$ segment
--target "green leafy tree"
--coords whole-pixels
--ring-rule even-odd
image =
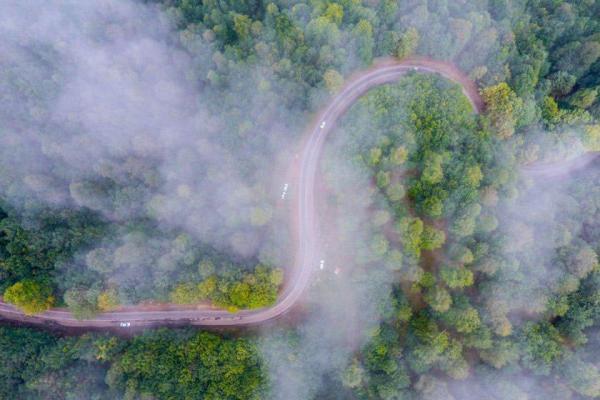
[[[585,277],[598,266],[598,257],[594,250],[589,245],[582,243],[562,250],[561,252],[568,271],[580,279]]]
[[[191,334],[183,338],[177,337],[175,333],[162,330],[154,334],[135,337],[112,364],[107,374],[107,382],[110,387],[122,391],[133,398],[140,397],[155,396],[159,398],[189,398],[200,397],[206,399],[260,399],[265,388],[265,377],[261,370],[261,362],[255,347],[247,339],[223,339],[213,334],[204,332]]]
[[[332,22],[339,26],[342,22],[342,20],[344,16],[344,11],[342,5],[335,3],[329,3],[324,14],[326,18],[327,18]]]
[[[395,56],[400,59],[407,57],[413,54],[417,48],[420,40],[420,35],[417,29],[413,28],[409,28],[400,38],[397,43],[395,52]]]
[[[340,73],[333,69],[328,69],[324,74],[323,78],[325,83],[326,87],[330,93],[334,93],[338,91],[342,87],[344,79]]]
[[[583,139],[583,143],[585,147],[588,151],[596,151],[596,152],[600,151],[600,123],[595,125],[589,125],[584,128]]]
[[[354,359],[350,365],[345,369],[341,376],[341,379],[344,386],[350,388],[355,388],[360,387],[364,378],[365,372],[358,360]]]
[[[373,27],[370,22],[366,19],[361,19],[356,25],[353,30],[353,34],[354,34],[357,45],[357,51],[360,58],[365,65],[368,65],[372,62],[373,54],[374,41],[373,36]]]
[[[482,360],[498,369],[502,368],[519,360],[519,350],[518,345],[510,340],[503,339],[497,341],[488,349],[483,349],[480,353]]]
[[[373,238],[371,242],[371,249],[375,256],[379,258],[383,257],[385,255],[389,248],[389,243],[385,236],[381,234],[376,234]]]
[[[403,199],[405,195],[405,188],[402,184],[398,183],[393,183],[386,188],[386,192],[390,201],[395,202],[397,202]]]
[[[400,220],[398,227],[401,235],[402,243],[404,245],[405,251],[409,255],[418,259],[420,255],[421,244],[424,225],[422,221],[418,218],[413,218],[405,217]]]
[[[53,306],[55,300],[51,289],[47,284],[28,279],[24,279],[7,288],[3,297],[6,302],[13,304],[22,310],[25,314],[30,315],[42,312],[47,310]]]
[[[110,288],[103,291],[98,295],[97,300],[97,307],[99,310],[104,312],[113,310],[120,305],[120,301],[119,297],[118,292],[115,288]]]
[[[405,163],[408,157],[408,151],[405,146],[398,146],[392,150],[389,157],[390,161],[393,165],[401,165]]]
[[[457,267],[449,266],[444,266],[440,271],[440,275],[442,279],[447,286],[452,289],[461,289],[465,287],[472,286],[474,282],[474,277],[472,271],[462,266]]]
[[[435,286],[426,291],[424,298],[425,302],[434,310],[440,312],[444,312],[448,311],[452,303],[452,298],[448,292],[443,288]]]
[[[442,156],[438,154],[433,154],[425,160],[425,163],[421,177],[422,180],[428,184],[434,184],[439,183],[443,179],[444,173],[442,167]]]
[[[544,375],[548,375],[554,361],[558,360],[562,356],[563,352],[562,341],[558,331],[554,326],[547,322],[543,322],[535,324],[530,323],[525,326],[521,336],[521,342],[523,347],[522,354],[522,361],[525,366],[536,373]]]
[[[580,90],[573,94],[568,100],[570,105],[583,109],[586,109],[592,106],[596,100],[598,93],[598,88],[586,88],[581,90]]]
[[[377,185],[378,187],[383,189],[387,187],[390,183],[391,179],[391,175],[389,171],[384,171],[382,170],[377,173],[376,178]]]
[[[425,225],[423,229],[421,241],[421,248],[424,250],[434,250],[440,248],[445,242],[446,236],[443,230],[440,230],[427,225]]]
[[[94,317],[98,311],[98,300],[99,290],[74,287],[67,290],[64,295],[64,301],[72,312],[75,317],[79,319],[86,319]]]
[[[482,90],[481,94],[487,108],[486,112],[490,119],[490,124],[500,138],[508,138],[514,134],[515,126],[518,118],[518,114],[523,105],[523,103],[506,83],[503,82],[496,85],[488,87]]]
[[[438,218],[442,216],[444,208],[443,205],[443,201],[439,197],[435,196],[430,196],[425,199],[422,204],[422,208],[424,213],[428,216],[432,218]]]
[[[202,299],[198,289],[198,285],[191,282],[186,282],[178,285],[174,288],[170,295],[170,299],[172,303],[179,304],[190,304],[198,302]]]
[[[451,308],[445,313],[443,318],[449,325],[454,327],[458,333],[470,333],[476,330],[481,324],[479,314],[475,308],[467,305],[455,304],[455,306]]]

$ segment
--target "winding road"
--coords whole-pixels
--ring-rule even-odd
[[[296,191],[293,202],[292,228],[294,232],[295,256],[292,268],[287,271],[287,278],[278,300],[272,307],[253,310],[244,310],[233,314],[221,309],[206,308],[200,309],[183,306],[171,306],[167,309],[150,310],[135,306],[111,312],[101,313],[91,319],[78,320],[68,311],[61,309],[54,309],[32,316],[28,316],[10,304],[0,302],[0,316],[6,319],[40,325],[58,325],[67,327],[128,329],[140,327],[182,324],[201,326],[239,326],[259,323],[270,320],[283,314],[294,306],[301,298],[310,280],[312,273],[318,268],[320,256],[314,194],[318,163],[326,137],[333,129],[336,122],[355,101],[369,90],[374,87],[395,81],[410,72],[438,74],[460,85],[465,95],[470,101],[476,113],[483,112],[484,104],[474,83],[456,67],[451,63],[416,57],[399,61],[394,59],[380,59],[370,68],[351,77],[313,121],[303,140],[299,158],[295,161],[297,170],[296,181],[290,186]],[[130,322],[130,327],[121,327],[121,322]]]

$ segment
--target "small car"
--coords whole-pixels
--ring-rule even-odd
[[[320,125],[321,130],[322,129],[326,126],[326,122],[324,121],[322,121]]]
[[[120,327],[130,327],[131,325],[131,323],[129,322],[120,322]]]
[[[320,260],[320,264],[319,267],[321,271],[322,269],[323,271],[325,262],[324,260]]]
[[[281,199],[284,200],[287,193],[287,191],[289,187],[288,183],[285,183],[283,187],[283,190],[281,195]]]

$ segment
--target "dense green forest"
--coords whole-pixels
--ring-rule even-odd
[[[503,370],[502,388],[492,390],[496,398],[564,398],[569,390],[592,397],[600,396],[598,358],[577,350],[588,343],[587,329],[600,318],[598,252],[598,166],[575,174],[567,181],[532,182],[516,173],[515,143],[487,124],[489,116],[474,117],[459,88],[439,79],[414,75],[395,85],[373,90],[353,108],[342,122],[336,150],[363,168],[369,180],[359,185],[374,188],[366,218],[371,222],[367,229],[363,221],[343,214],[341,223],[362,231],[368,229],[367,241],[355,233],[340,239],[343,248],[355,250],[350,256],[360,262],[351,272],[351,279],[369,279],[371,290],[393,279],[390,297],[379,297],[377,306],[383,321],[369,332],[370,339],[341,374],[343,386],[356,398],[409,398],[413,389],[423,398],[461,398],[472,391],[488,392],[481,378]],[[331,184],[335,207],[343,204],[356,185],[339,171],[339,160],[335,160],[326,173]],[[520,379],[524,373],[534,374],[539,385],[571,388],[538,393]],[[575,381],[570,368],[586,369],[586,376]],[[389,272],[376,275],[372,271],[383,268]],[[399,105],[402,113],[388,105]],[[365,292],[364,296],[373,299],[375,295]],[[551,184],[554,189],[540,189]],[[446,377],[461,383],[452,384]],[[484,388],[471,389],[480,383]]]
[[[183,399],[261,399],[266,387],[262,364],[254,342],[241,338],[220,337],[214,334],[189,331],[161,330],[127,340],[105,335],[87,335],[71,338],[57,338],[45,333],[23,328],[2,327],[0,331],[0,345],[3,361],[0,371],[0,394],[1,398],[38,399],[105,399],[116,398],[135,399],[141,393],[152,394],[158,398]]]
[[[340,278],[324,272],[310,288],[304,317],[241,335],[180,330],[154,330],[129,339],[99,333],[67,338],[22,327],[0,327],[0,398],[47,399],[113,398],[208,399],[575,399],[600,397],[600,167],[597,162],[565,177],[540,181],[521,167],[600,150],[600,2],[591,0],[436,0],[320,1],[150,0],[137,4],[114,0],[107,8],[62,1],[59,6],[0,5],[1,58],[0,63],[0,288],[4,299],[33,314],[53,306],[67,306],[80,318],[138,302],[213,303],[233,311],[273,304],[289,263],[286,209],[277,208],[281,179],[273,183],[272,173],[301,135],[313,115],[352,73],[369,66],[376,57],[420,55],[454,62],[478,84],[487,112],[476,116],[459,87],[439,77],[412,73],[397,83],[372,90],[347,111],[326,146],[321,173],[328,224],[324,241],[329,244],[328,264],[340,266]]]

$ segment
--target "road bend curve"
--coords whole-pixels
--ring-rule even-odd
[[[32,316],[28,316],[10,304],[0,302],[0,315],[5,319],[41,325],[56,325],[91,329],[104,328],[119,329],[122,322],[130,322],[129,328],[181,324],[200,326],[240,326],[260,323],[282,315],[297,303],[308,285],[313,271],[319,266],[319,245],[314,193],[318,162],[327,135],[332,131],[336,122],[355,101],[373,87],[393,82],[410,72],[437,74],[460,85],[465,95],[471,103],[475,112],[479,113],[483,111],[484,105],[474,82],[451,63],[424,58],[413,57],[399,61],[395,59],[380,59],[370,68],[350,77],[346,83],[322,110],[312,122],[306,134],[297,160],[297,181],[293,185],[296,189],[293,206],[292,224],[295,255],[292,267],[287,273],[286,281],[276,303],[272,307],[253,310],[243,310],[236,313],[230,313],[222,309],[209,308],[197,309],[186,306],[169,306],[168,309],[150,310],[135,306],[110,312],[101,313],[90,319],[77,320],[70,312],[63,309],[54,309]]]

